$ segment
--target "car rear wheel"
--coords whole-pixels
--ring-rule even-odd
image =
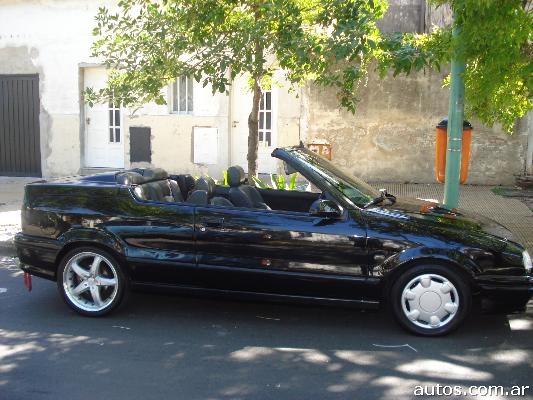
[[[471,293],[469,287],[460,276],[448,267],[437,265],[435,266],[416,266],[402,274],[392,287],[390,299],[393,312],[400,325],[409,331],[423,336],[438,336],[448,334],[459,326],[464,320],[470,311],[471,305]]]
[[[67,305],[82,315],[91,316],[101,316],[111,312],[124,302],[128,289],[128,282],[119,264],[110,253],[97,248],[87,247],[81,247],[72,250],[64,256],[59,266],[57,284],[60,292]]]

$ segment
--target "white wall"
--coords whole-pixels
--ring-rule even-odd
[[[80,66],[93,64],[99,61],[90,57],[90,48],[93,41],[92,30],[95,25],[94,17],[101,6],[114,7],[117,1],[87,0],[42,0],[10,1],[0,2],[0,74],[39,74],[41,111],[40,116],[42,172],[45,177],[77,174],[83,166],[83,123],[80,119],[80,87],[83,83],[83,70]],[[194,95],[195,110],[192,116],[171,114],[168,106],[147,105],[132,118],[126,117],[125,136],[126,167],[129,167],[129,143],[128,126],[152,126],[152,163],[175,172],[183,171],[190,172],[205,171],[213,174],[227,167],[228,96],[218,94],[213,97],[209,87],[203,88],[195,84]],[[191,145],[192,129],[194,125],[215,126],[219,129],[219,164],[204,168],[193,164]]]
[[[167,105],[148,104],[133,113],[128,109],[125,118],[125,126],[126,144],[129,140],[129,126],[135,126],[151,127],[151,135],[152,165],[166,169],[169,173],[189,173],[195,175],[208,174],[218,179],[222,178],[222,171],[228,167],[228,121],[229,99],[227,95],[218,93],[213,95],[210,85],[203,87],[201,83],[193,83],[193,112],[189,114],[177,114],[171,113],[171,106],[170,87],[163,88],[163,93],[167,100]],[[218,156],[216,164],[203,165],[193,164],[193,130],[195,126],[214,127],[218,129]],[[126,145],[126,161],[129,160],[129,146]]]
[[[78,173],[80,167],[79,92],[79,62],[92,62],[89,56],[92,39],[91,31],[94,25],[94,17],[99,6],[113,2],[72,0],[58,1],[7,1],[0,3],[0,73],[7,74],[39,73],[41,112],[40,119],[42,168],[44,176],[68,175]]]

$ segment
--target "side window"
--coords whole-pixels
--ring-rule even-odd
[[[172,112],[176,113],[187,114],[192,114],[193,110],[193,79],[189,77],[184,76],[180,76],[176,81],[172,83]]]
[[[259,113],[259,127],[258,131],[259,139],[259,146],[267,147],[271,147],[272,135],[272,91],[263,91],[260,104]]]
[[[121,114],[120,105],[110,101],[108,106],[109,112],[109,139],[110,143],[121,143]]]

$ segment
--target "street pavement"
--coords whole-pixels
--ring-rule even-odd
[[[13,258],[0,256],[0,400],[89,399],[182,399],[186,400],[227,399],[410,399],[418,385],[459,385],[466,389],[473,385],[528,385],[533,387],[533,301],[526,314],[508,315],[473,315],[456,333],[440,338],[424,338],[411,335],[400,329],[386,312],[364,312],[353,309],[243,302],[219,298],[200,298],[134,292],[125,308],[105,318],[82,318],[69,309],[60,299],[55,283],[34,278],[32,292],[27,292]],[[533,398],[533,390],[529,389],[523,398]]]

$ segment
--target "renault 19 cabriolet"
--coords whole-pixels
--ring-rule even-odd
[[[42,181],[26,185],[22,211],[22,230],[15,239],[20,264],[27,280],[33,275],[55,281],[66,304],[79,313],[88,316],[103,316],[123,304],[129,290],[137,288],[177,289],[183,292],[233,295],[245,299],[272,299],[290,302],[313,302],[375,308],[386,304],[402,327],[417,334],[431,336],[443,335],[458,327],[467,318],[475,299],[487,299],[509,312],[523,309],[533,293],[532,260],[523,246],[515,242],[507,229],[492,220],[459,210],[449,210],[436,203],[420,200],[397,198],[385,190],[377,191],[362,181],[341,171],[328,161],[300,146],[276,149],[271,155],[284,162],[286,174],[298,173],[307,180],[309,190],[295,191],[256,188],[248,184],[243,168],[236,166],[227,169],[228,186],[217,185],[209,178],[194,179],[189,175],[170,175],[158,168],[137,169],[60,181]]]

